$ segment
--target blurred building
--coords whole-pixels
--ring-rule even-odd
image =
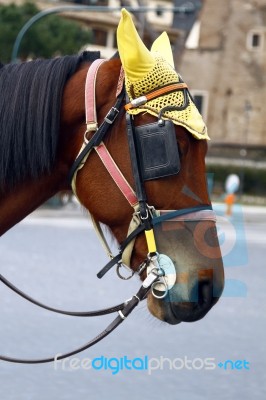
[[[140,7],[148,7],[152,10],[145,13],[141,12],[133,12],[138,31],[148,48],[155,39],[162,31],[166,30],[170,38],[176,58],[178,58],[183,48],[186,37],[194,23],[201,5],[201,0],[193,0],[189,1],[183,0],[109,0],[77,0],[73,1],[69,0],[68,3],[73,3],[81,5],[104,6],[112,8],[131,7],[137,9]],[[88,24],[93,33],[92,44],[87,48],[101,50],[103,56],[110,57],[116,50],[116,31],[120,16],[120,10],[106,13],[98,12],[72,12],[67,16],[79,21]],[[173,13],[173,6],[177,8]]]
[[[266,0],[226,0],[220,1],[204,0],[202,9],[187,41],[180,67],[181,73],[188,83],[198,105],[206,119],[211,138],[209,155],[216,158],[227,157],[236,163],[244,160],[252,166],[252,161],[264,161],[266,153],[266,114],[265,110],[266,98]]]
[[[217,156],[223,155],[230,158],[257,158],[258,150],[266,149],[266,114],[263,109],[266,102],[266,0],[225,0],[221,1],[207,0],[105,0],[77,0],[66,2],[87,5],[97,5],[112,7],[132,6],[133,7],[146,6],[154,10],[144,13],[134,13],[137,29],[148,47],[164,29],[168,32],[174,51],[176,66],[189,86],[197,104],[206,120],[212,140],[210,144],[210,155]],[[88,48],[101,50],[103,56],[110,57],[116,50],[116,30],[120,15],[119,11],[107,13],[85,12],[69,12],[66,17],[75,19],[87,25],[93,32],[92,44]],[[53,0],[53,3],[67,3]],[[173,5],[177,10],[173,12]]]
[[[148,47],[164,29],[168,32],[173,49],[177,69],[189,85],[192,94],[207,123],[211,139],[209,150],[209,156],[245,160],[263,160],[266,154],[266,115],[264,108],[266,101],[266,0],[151,0],[46,0],[39,0],[35,3],[42,9],[69,4],[112,7],[133,7],[146,6],[153,10],[146,13],[134,12],[135,22],[139,33]],[[120,16],[120,11],[106,12],[71,11],[63,14],[66,18],[75,19],[92,31],[92,43],[83,45],[88,49],[99,49],[103,57],[111,57],[116,52],[116,31]],[[18,4],[24,0],[0,0],[2,4],[14,2]]]

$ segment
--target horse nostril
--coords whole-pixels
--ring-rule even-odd
[[[198,305],[204,308],[210,306],[213,300],[213,286],[212,282],[208,280],[203,280],[205,281],[200,281],[198,284],[198,299],[197,301]]]
[[[205,280],[200,280],[196,283],[194,285],[191,291],[190,296],[190,301],[195,303],[197,306],[205,308],[210,306],[212,304],[213,298],[213,286],[212,281],[211,281],[207,279],[203,279]]]
[[[211,283],[209,282],[201,282],[199,285],[199,301],[203,303],[203,304],[206,303],[210,304],[212,297],[213,288]]]

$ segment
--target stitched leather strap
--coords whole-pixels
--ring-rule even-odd
[[[94,131],[98,129],[96,109],[96,102],[95,89],[97,73],[99,68],[106,60],[102,59],[96,59],[91,65],[88,71],[86,79],[85,90],[85,102],[86,118],[87,132]]]
[[[116,312],[123,309],[126,303],[126,302],[110,307],[93,311],[71,311],[59,309],[45,305],[45,304],[40,302],[27,294],[18,288],[14,285],[2,275],[0,273],[0,281],[10,289],[17,294],[28,301],[40,307],[49,311],[65,315],[73,316],[78,317],[89,317],[100,316]]]
[[[70,170],[68,179],[73,188],[73,179],[75,179],[75,172],[81,168],[79,168],[80,164],[84,165],[83,161],[89,152],[96,146],[100,144],[107,132],[110,127],[114,122],[119,113],[121,107],[123,102],[124,94],[122,90],[113,107],[110,109],[99,128],[95,133],[88,143],[84,143],[81,149]]]
[[[95,147],[95,150],[99,156],[107,170],[118,187],[131,206],[134,208],[138,203],[138,200],[134,191],[127,181],[110,154],[103,141],[99,146]]]
[[[100,341],[107,336],[120,325],[139,303],[140,301],[144,299],[151,288],[152,284],[158,279],[158,275],[151,272],[144,281],[142,285],[136,294],[129,300],[124,303],[122,308],[118,312],[118,316],[99,334],[91,340],[80,347],[66,353],[45,358],[37,359],[24,359],[2,355],[0,355],[0,360],[14,363],[33,364],[38,364],[51,362],[55,362],[79,353],[91,347]]]
[[[133,100],[125,105],[125,110],[127,111],[133,108],[136,108],[155,98],[169,93],[178,90],[187,89],[188,87],[186,83],[180,82],[181,83],[177,83],[166,86],[140,97]]]

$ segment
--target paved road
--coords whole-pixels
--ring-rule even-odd
[[[263,209],[236,209],[233,217],[229,220],[224,219],[222,206],[217,206],[219,217],[219,234],[225,257],[227,285],[225,295],[216,306],[203,320],[196,323],[167,326],[151,317],[143,305],[114,333],[71,363],[51,365],[28,366],[0,363],[0,400],[58,400],[76,400],[129,399],[142,398],[146,399],[231,400],[237,398],[244,400],[260,400],[265,398],[266,391],[265,374],[265,298],[265,250],[266,241]],[[75,211],[69,209],[56,213],[47,209],[39,211],[2,237],[0,244],[0,272],[34,297],[53,306],[80,310],[102,307],[117,303],[131,296],[139,286],[137,279],[126,282],[118,280],[113,272],[100,281],[94,275],[107,260],[88,221]],[[10,354],[29,357],[42,356],[63,352],[86,342],[106,326],[111,317],[103,317],[90,320],[78,319],[51,314],[24,301],[0,285],[0,351]],[[125,357],[136,369],[123,369],[117,360]],[[94,369],[90,362],[94,359]]]

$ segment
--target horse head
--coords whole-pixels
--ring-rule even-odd
[[[149,208],[153,214],[152,222],[156,245],[156,250],[161,256],[161,264],[166,263],[170,272],[166,274],[168,288],[166,296],[161,296],[163,290],[160,282],[148,296],[148,308],[154,316],[171,324],[176,324],[182,321],[195,321],[203,317],[213,306],[221,295],[224,284],[223,266],[213,214],[207,211],[211,205],[208,194],[205,171],[205,160],[208,136],[206,127],[180,75],[175,71],[170,43],[167,36],[164,32],[154,43],[150,51],[145,47],[136,30],[129,13],[123,10],[117,36],[120,58],[105,62],[99,69],[96,84],[97,117],[100,123],[104,120],[107,112],[114,103],[122,64],[125,77],[125,85],[127,97],[125,109],[119,113],[116,121],[104,139],[106,147],[125,178],[134,189],[136,189],[136,179],[131,162],[132,156],[129,149],[125,113],[130,120],[136,135],[142,135],[141,130],[144,126],[144,133],[137,147],[137,154],[142,182]],[[93,151],[76,176],[76,193],[82,204],[89,210],[96,221],[106,224],[121,245],[129,233],[133,210],[102,163],[97,153]],[[122,255],[123,261],[134,271],[139,271],[142,281],[147,273],[147,268],[140,269],[149,254],[146,237],[142,231],[131,245],[130,251]],[[158,157],[163,156],[165,146],[173,150],[174,172],[164,174],[159,167],[159,176],[146,176],[145,168],[151,163],[150,171],[159,164]],[[168,131],[174,132],[174,142],[154,141],[154,129],[159,122]],[[66,104],[64,117],[66,126],[72,112]],[[67,86],[66,92],[72,90],[71,81],[76,82],[74,77]],[[147,156],[149,161],[142,159]],[[77,118],[82,118],[82,112]],[[145,138],[152,139],[145,142]]]

